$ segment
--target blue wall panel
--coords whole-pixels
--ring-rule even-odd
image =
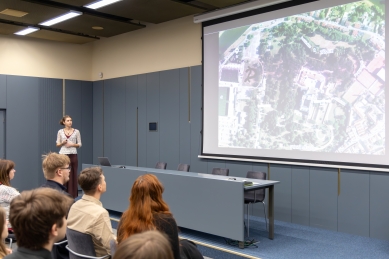
[[[39,78],[39,124],[40,154],[45,154],[49,152],[57,152],[60,150],[56,146],[57,133],[60,128],[63,128],[59,125],[59,121],[62,117],[62,99],[63,95],[62,86],[62,79],[51,79]],[[45,180],[43,173],[40,173],[38,181],[42,184]]]
[[[13,160],[16,165],[16,174],[11,184],[20,191],[35,188],[39,186],[42,172],[41,163],[41,156],[40,147],[41,143],[40,134],[39,106],[40,96],[40,78],[13,76],[7,76],[7,115],[6,132],[7,140],[6,153],[7,159]]]
[[[6,157],[5,152],[6,140],[6,136],[5,131],[6,133],[5,126],[5,111],[4,109],[0,109],[0,159],[5,159]]]
[[[389,175],[386,173],[376,173],[372,172],[370,175],[370,184],[369,188],[370,192],[369,208],[370,210],[370,237],[375,238],[384,239],[389,241],[389,221],[388,217],[389,213],[389,187]]]
[[[208,170],[207,161],[199,159],[198,157],[201,153],[201,144],[202,138],[201,134],[202,128],[202,67],[200,66],[190,67],[190,88],[191,92],[190,97],[190,105],[191,137],[191,162],[190,160],[191,167],[191,171],[196,172],[207,172]],[[186,163],[185,161],[181,161],[181,163]]]
[[[155,73],[151,73],[147,74],[147,120],[146,124],[147,126],[146,132],[147,140],[146,138],[147,157],[146,166],[153,168],[158,161],[160,161],[160,131],[149,131],[148,126],[150,122],[156,122],[160,125],[160,91],[159,87],[160,81],[160,76],[159,71]]]
[[[82,147],[77,150],[78,156],[79,165],[78,170],[78,174],[82,168],[82,163],[88,163],[93,161],[92,155],[93,153],[93,126],[92,128],[93,120],[93,84],[90,82],[75,80],[65,80],[65,114],[71,116],[73,123],[72,127],[79,130],[81,134]],[[59,124],[58,126],[62,128]]]
[[[148,131],[147,110],[147,74],[138,75],[138,167],[147,167],[147,135]]]
[[[105,119],[103,120],[104,126],[103,136],[104,144],[104,156],[107,157],[112,158],[111,147],[112,149],[111,140],[112,131],[114,127],[112,123],[111,122],[111,107],[112,103],[111,92],[111,87],[113,83],[113,79],[109,79],[104,81],[104,104],[103,108],[104,112],[103,118]]]
[[[287,165],[273,165],[271,168],[271,176],[272,180],[277,180],[281,182],[275,186],[274,190],[275,196],[274,200],[275,214],[275,219],[287,222],[291,222],[292,199],[291,197],[292,189],[291,191],[292,174],[291,176],[292,171],[291,166]]]
[[[338,231],[341,232],[364,236],[369,236],[369,172],[361,172],[353,170],[342,170],[340,177],[340,194],[338,198]]]
[[[338,191],[338,173],[336,169],[320,168],[311,168],[310,171],[310,226],[315,227],[322,228],[330,230],[337,231],[337,217],[338,213],[337,209]]]
[[[126,144],[125,139],[127,138],[126,127],[126,109],[125,109],[127,100],[126,99],[126,78],[122,77],[122,78],[111,79],[106,81],[105,89],[110,92],[110,100],[108,100],[110,108],[104,116],[105,120],[109,116],[110,130],[110,137],[109,135],[110,142],[106,144],[111,146],[110,150],[110,154],[109,158],[112,164],[125,164],[126,160]],[[104,125],[108,126],[107,124]]]
[[[103,124],[104,113],[103,109],[104,105],[104,88],[103,90],[104,81],[93,82],[93,164],[99,164],[97,158],[104,156],[104,138],[103,134],[104,130],[104,122]]]
[[[179,71],[179,131],[179,161],[187,161],[189,164],[191,160],[191,138],[190,131],[191,125],[189,121],[190,118],[189,113],[189,101],[188,103],[189,97],[189,68],[180,68]],[[168,166],[169,168],[174,169],[174,168]]]
[[[292,172],[291,185],[292,191],[291,195],[292,201],[292,212],[291,210],[292,215],[291,217],[292,223],[309,226],[310,225],[309,202],[309,197],[310,193],[309,192],[310,172],[309,167],[296,166],[292,166]],[[278,188],[278,186],[275,187]]]
[[[78,150],[80,150],[80,154],[82,155],[81,159],[81,163],[86,163],[90,164],[94,160],[93,155],[93,133],[94,129],[93,124],[93,82],[83,81],[82,84],[82,90],[81,95],[83,96],[82,100],[81,121],[81,128],[83,133],[82,138],[82,148]]]
[[[167,169],[176,169],[178,164],[180,163],[180,122],[179,120],[180,116],[180,71],[177,69],[160,72],[160,112],[159,127],[160,145],[159,147],[160,161],[167,163]]]
[[[253,167],[252,163],[247,162],[231,161],[226,161],[225,163],[225,167],[229,169],[229,175],[232,176],[242,177],[246,177],[248,171],[253,171]]]
[[[266,172],[267,172],[267,178],[270,179],[272,179],[268,177],[271,177],[271,172],[269,175],[268,168],[268,164],[264,163],[253,163],[253,171]]]
[[[0,75],[0,109],[5,109],[6,107],[6,93],[7,87],[6,83],[7,79],[6,75]]]
[[[130,76],[126,78],[126,116],[125,120],[126,124],[126,137],[123,141],[126,146],[126,158],[125,165],[137,166],[137,117],[138,95],[138,76]]]

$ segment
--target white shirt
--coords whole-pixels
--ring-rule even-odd
[[[6,220],[10,219],[9,218],[9,214],[10,204],[13,199],[14,198],[20,194],[15,188],[1,184],[0,187],[0,206],[4,208],[6,212]],[[11,228],[11,226],[12,225],[8,224],[8,227]]]
[[[81,138],[79,130],[75,129],[73,131],[69,138],[66,137],[64,129],[60,129],[58,132],[57,137],[57,144],[61,144],[63,141],[67,139],[69,144],[70,143],[79,144],[79,147],[81,147]],[[75,147],[67,147],[64,145],[60,148],[59,154],[77,154],[77,148]]]

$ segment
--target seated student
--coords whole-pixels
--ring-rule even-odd
[[[20,194],[15,188],[11,187],[11,183],[10,182],[14,177],[16,171],[14,162],[10,160],[6,160],[0,159],[0,206],[4,208],[6,212],[6,218],[8,222],[9,214],[9,210],[10,204],[13,199]],[[10,224],[8,224],[8,228],[10,228],[10,232],[12,233],[12,228]]]
[[[69,180],[70,170],[70,160],[68,156],[61,154],[55,153],[54,151],[43,156],[42,167],[43,171],[46,181],[41,187],[46,187],[50,188],[55,189],[71,197],[72,197],[67,191],[65,185]]]
[[[0,258],[2,258],[11,253],[12,253],[12,250],[6,247],[4,243],[4,239],[8,236],[8,230],[6,217],[6,213],[4,209],[0,207],[0,231],[1,235],[0,246]]]
[[[123,213],[119,223],[117,231],[118,235],[118,244],[134,234],[149,230],[158,230],[166,234],[169,238],[169,239],[175,259],[186,258],[203,258],[193,243],[186,240],[180,243],[178,236],[178,228],[175,219],[170,211],[169,207],[163,199],[162,195],[164,188],[156,176],[151,174],[144,174],[146,175],[139,176],[133,184],[130,196],[130,204],[128,209]],[[182,246],[180,251],[180,245]]]
[[[73,199],[73,198],[67,191],[65,184],[69,181],[70,169],[70,160],[68,156],[63,154],[60,154],[53,152],[43,155],[42,167],[43,171],[46,181],[41,187],[46,188],[51,188],[57,190]],[[64,244],[57,245],[53,247],[53,253],[55,253],[57,259],[69,259],[69,252],[66,248],[67,243],[62,243]],[[63,239],[66,240],[66,237]]]
[[[91,235],[94,245],[97,258],[109,254],[110,254],[110,241],[116,239],[113,233],[108,212],[102,206],[100,199],[101,195],[106,191],[106,183],[101,167],[92,167],[82,170],[78,178],[78,182],[85,194],[82,197],[82,198],[74,203],[71,208],[68,215],[68,228],[79,232]]]
[[[122,242],[118,248],[113,258],[114,259],[148,259],[152,258],[165,259],[174,259],[170,244],[167,238],[167,236],[160,232],[156,231],[147,231],[142,233],[133,235]]]
[[[25,191],[12,200],[10,208],[10,220],[17,239],[18,249],[4,258],[11,259],[29,258],[34,259],[47,259],[51,258],[51,250],[54,243],[64,238],[66,231],[66,215],[70,206],[73,201],[67,196],[55,190],[48,188],[40,188],[29,191]]]

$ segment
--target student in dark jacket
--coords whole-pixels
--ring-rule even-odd
[[[72,199],[74,198],[67,192],[65,184],[69,181],[70,173],[70,160],[68,156],[63,154],[60,154],[53,152],[43,155],[42,167],[43,171],[46,181],[41,187],[54,189],[62,193]],[[63,243],[52,248],[55,250],[56,258],[61,259],[69,259],[69,253],[66,247],[67,243]]]
[[[58,190],[62,193],[67,195],[72,198],[72,197],[67,191],[65,184],[69,181],[70,177],[70,170],[71,170],[69,157],[65,155],[56,153],[54,151],[43,156],[42,167],[43,171],[46,181],[41,187],[46,187]]]
[[[149,230],[157,230],[165,233],[168,237],[173,251],[174,259],[181,259],[182,257],[190,259],[194,259],[203,258],[193,243],[187,242],[180,243],[178,236],[178,228],[175,220],[168,206],[162,197],[163,190],[164,190],[163,186],[156,176],[151,174],[146,174],[137,178],[132,187],[130,198],[130,206],[123,214],[119,223],[117,239],[118,245],[131,235],[143,232]],[[191,254],[185,253],[192,250]]]
[[[50,188],[40,188],[30,191],[25,191],[12,200],[10,208],[10,221],[17,239],[18,249],[11,254],[6,256],[7,259],[51,259],[51,251],[54,243],[64,238],[67,226],[66,217],[68,210],[73,201],[67,196],[57,191]]]

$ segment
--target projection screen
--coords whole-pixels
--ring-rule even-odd
[[[324,0],[230,20],[203,22],[203,130],[202,157],[218,157],[242,160],[274,161],[377,168],[389,168],[389,151],[386,136],[389,130],[385,123],[387,119],[385,81],[386,73],[386,10],[385,1],[375,0],[352,1],[348,0]]]

